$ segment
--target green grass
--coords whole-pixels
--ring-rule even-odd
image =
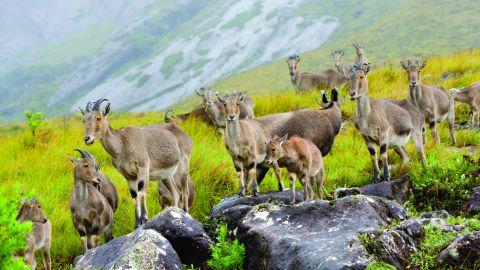
[[[126,181],[112,166],[108,155],[99,143],[87,148],[82,141],[84,130],[80,113],[69,117],[50,119],[44,122],[33,139],[25,123],[0,126],[0,178],[2,182],[0,189],[0,196],[11,196],[12,187],[17,184],[25,191],[34,191],[43,204],[46,214],[52,219],[53,233],[52,255],[55,269],[65,268],[78,255],[82,253],[80,242],[71,222],[68,204],[68,200],[73,187],[73,165],[67,160],[67,155],[75,155],[73,148],[88,149],[98,160],[103,162],[102,172],[111,178],[117,188],[120,200],[119,207],[115,214],[114,236],[118,237],[132,231],[134,224],[134,212]],[[211,208],[224,197],[237,191],[238,186],[234,168],[219,133],[207,124],[191,118],[180,126],[193,138],[194,148],[191,158],[191,175],[196,187],[196,200],[192,209],[192,215],[199,220],[203,220]],[[372,171],[370,158],[362,138],[349,120],[354,112],[354,102],[347,100],[342,109],[346,124],[337,137],[331,152],[324,160],[326,173],[325,188],[328,197],[335,187],[358,186],[369,183]],[[439,84],[446,86],[461,86],[480,79],[479,72],[473,72],[480,62],[480,51],[473,51],[459,54],[433,58],[425,70],[425,82]],[[319,108],[314,99],[319,93],[310,92],[297,96],[292,88],[278,89],[270,86],[262,94],[254,95],[255,105],[255,112],[257,116],[287,111],[302,107]],[[374,69],[369,77],[371,95],[376,97],[403,98],[407,96],[407,89],[405,73],[398,68],[387,67]],[[116,129],[128,125],[143,125],[161,122],[163,118],[162,112],[137,113],[139,114],[115,112],[115,104],[112,104],[112,112],[108,122]],[[439,153],[448,154],[447,150],[451,149],[446,124],[439,127],[442,143],[437,149],[431,144],[426,146],[427,157]],[[480,145],[479,131],[464,130],[456,133],[458,138],[457,146]],[[155,182],[150,182],[148,189],[148,208],[151,217],[161,210],[157,198],[157,187]],[[274,173],[270,172],[260,186],[260,191],[264,192],[277,188]],[[441,72],[451,69],[466,71],[460,77],[443,82],[439,80]],[[460,105],[458,119],[469,119],[469,110]],[[413,157],[412,166],[418,166],[418,160],[411,144],[408,148]],[[398,157],[390,151],[389,160],[398,164]],[[406,171],[393,171],[394,176]],[[259,72],[259,81],[266,78]],[[341,90],[341,95],[346,94],[345,90]],[[429,133],[429,142],[433,142]],[[288,180],[283,183],[288,187]]]

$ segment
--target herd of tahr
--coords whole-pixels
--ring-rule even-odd
[[[283,191],[280,168],[286,168],[290,182],[291,203],[295,203],[295,179],[299,179],[304,188],[304,199],[314,199],[313,187],[316,182],[318,197],[322,200],[322,185],[324,177],[323,156],[328,154],[342,125],[342,114],[340,108],[346,98],[339,99],[339,88],[348,83],[350,99],[357,103],[353,122],[365,140],[373,165],[373,181],[390,179],[387,150],[392,147],[405,165],[409,162],[409,154],[404,146],[412,139],[422,164],[427,167],[423,146],[426,142],[427,123],[437,144],[441,142],[437,129],[437,123],[446,120],[450,131],[451,142],[455,145],[454,124],[454,100],[469,104],[473,110],[472,123],[480,124],[480,82],[471,85],[459,90],[446,91],[442,87],[422,84],[420,75],[427,62],[417,60],[400,63],[409,78],[409,98],[401,100],[369,98],[367,76],[371,68],[362,46],[354,43],[357,55],[353,65],[343,65],[344,50],[335,50],[332,54],[337,71],[329,70],[319,73],[300,73],[300,57],[294,54],[287,59],[291,81],[297,93],[326,87],[332,90],[329,102],[326,91],[322,91],[322,99],[316,101],[322,108],[308,108],[254,118],[253,100],[244,93],[220,95],[207,88],[195,92],[202,97],[203,105],[184,115],[175,115],[168,111],[165,116],[166,123],[143,126],[127,126],[117,130],[109,125],[107,116],[110,112],[110,102],[101,110],[103,99],[87,103],[85,109],[80,109],[84,119],[85,133],[84,144],[91,145],[98,140],[111,158],[112,165],[127,179],[135,210],[135,229],[147,221],[146,191],[149,180],[158,181],[158,194],[161,207],[174,206],[179,207],[188,212],[194,200],[195,192],[193,183],[189,175],[189,163],[193,145],[191,138],[175,124],[187,117],[197,117],[215,126],[223,136],[225,146],[232,159],[239,181],[238,196],[243,196],[251,185],[254,197],[260,192],[258,186],[271,166],[278,180],[278,190]],[[118,208],[118,197],[114,184],[99,171],[99,166],[92,155],[85,150],[78,149],[81,158],[70,158],[74,165],[74,188],[70,198],[70,207],[73,224],[80,236],[81,243],[85,251],[98,246],[99,236],[103,234],[106,242],[112,239],[114,217],[113,212]],[[51,224],[45,215],[38,200],[32,199],[23,203],[19,212],[19,222],[28,221],[33,222],[33,229],[27,240],[25,260],[34,269],[36,265],[34,252],[43,249],[46,269],[50,269]],[[384,173],[381,177],[378,154],[382,161]]]

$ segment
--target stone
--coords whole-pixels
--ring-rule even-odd
[[[415,219],[410,219],[401,222],[399,225],[389,229],[377,231],[366,235],[368,240],[366,244],[368,250],[370,254],[375,254],[378,259],[394,266],[398,269],[404,269],[408,266],[410,254],[418,251],[419,244],[425,233],[421,223]]]
[[[180,258],[182,263],[189,266],[193,264],[195,267],[199,267],[203,269],[207,269],[207,261],[211,256],[210,246],[213,242],[211,238],[206,233],[201,224],[181,209],[176,207],[167,207],[159,214],[142,226],[142,229],[152,229],[163,235],[170,243]]]
[[[449,246],[442,250],[437,258],[441,263],[451,266],[455,269],[462,267],[462,269],[474,269],[474,267],[478,267],[480,264],[480,234],[479,230],[456,238]]]
[[[156,269],[173,270],[182,270],[182,264],[177,254],[166,238],[154,230],[146,230],[138,229],[133,232],[124,236],[114,239],[103,245],[93,249],[88,250],[82,257],[77,259],[74,269],[94,269],[117,270],[135,269],[138,270]]]
[[[211,219],[223,220],[226,221],[229,229],[234,230],[237,226],[239,222],[252,208],[254,206],[265,203],[284,204],[290,204],[290,190],[285,190],[282,192],[272,191],[256,196],[248,196],[240,197],[237,195],[230,196],[225,198],[219,203],[211,209],[210,214]],[[297,190],[296,193],[296,203],[303,201],[303,196],[301,192]]]
[[[472,190],[472,194],[468,203],[468,208],[470,215],[475,215],[480,214],[480,186],[478,187],[477,187]]]
[[[315,200],[293,205],[283,205],[263,204],[253,207],[241,220],[238,225],[237,234],[238,240],[246,246],[246,261],[245,266],[250,269],[364,269],[372,259],[364,246],[360,243],[359,234],[375,231],[395,220],[402,220],[407,218],[407,214],[404,208],[396,203],[383,198],[358,195],[341,198],[331,203],[323,200]]]
[[[409,175],[403,175],[401,178],[394,180],[371,184],[360,187],[360,191],[362,195],[375,196],[382,197],[386,198],[390,200],[394,200],[399,203],[403,203],[408,200],[409,197],[412,192],[412,187]]]

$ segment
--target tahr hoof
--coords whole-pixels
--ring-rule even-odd
[[[239,192],[236,194],[240,197],[244,197],[245,195],[245,193],[243,192]]]
[[[278,191],[281,192],[285,191],[284,190],[284,188],[283,187],[279,187]]]
[[[258,194],[258,191],[255,191],[254,189],[253,194],[254,197],[258,196],[259,192]]]
[[[380,177],[378,175],[374,175],[372,178],[372,183],[376,183],[380,182]]]

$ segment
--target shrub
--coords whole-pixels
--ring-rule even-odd
[[[220,225],[217,230],[216,244],[212,246],[212,258],[208,262],[208,266],[214,270],[237,270],[243,269],[243,265],[245,253],[245,249],[243,245],[239,243],[237,239],[230,241],[228,238],[228,230],[226,225]]]
[[[461,154],[454,151],[449,151],[445,157],[438,153],[433,152],[428,159],[428,168],[422,168],[420,164],[415,164],[411,171],[412,180],[414,189],[413,204],[419,211],[429,211],[437,209],[444,209],[450,212],[457,213],[463,209],[462,205],[469,199],[471,190],[480,183],[478,175],[475,177],[467,173],[472,171],[476,168],[475,161],[465,158]]]
[[[27,109],[24,113],[26,118],[27,118],[28,125],[31,132],[34,137],[37,130],[42,122],[44,116],[43,115],[41,112],[32,112],[28,110]]]
[[[8,270],[12,269],[27,269],[26,266],[21,259],[15,259],[12,255],[19,252],[24,249],[26,236],[31,230],[31,223],[26,222],[24,223],[19,223],[16,219],[18,210],[20,206],[20,201],[17,199],[7,198],[4,196],[0,196],[0,242],[2,247],[0,249],[0,269]]]

